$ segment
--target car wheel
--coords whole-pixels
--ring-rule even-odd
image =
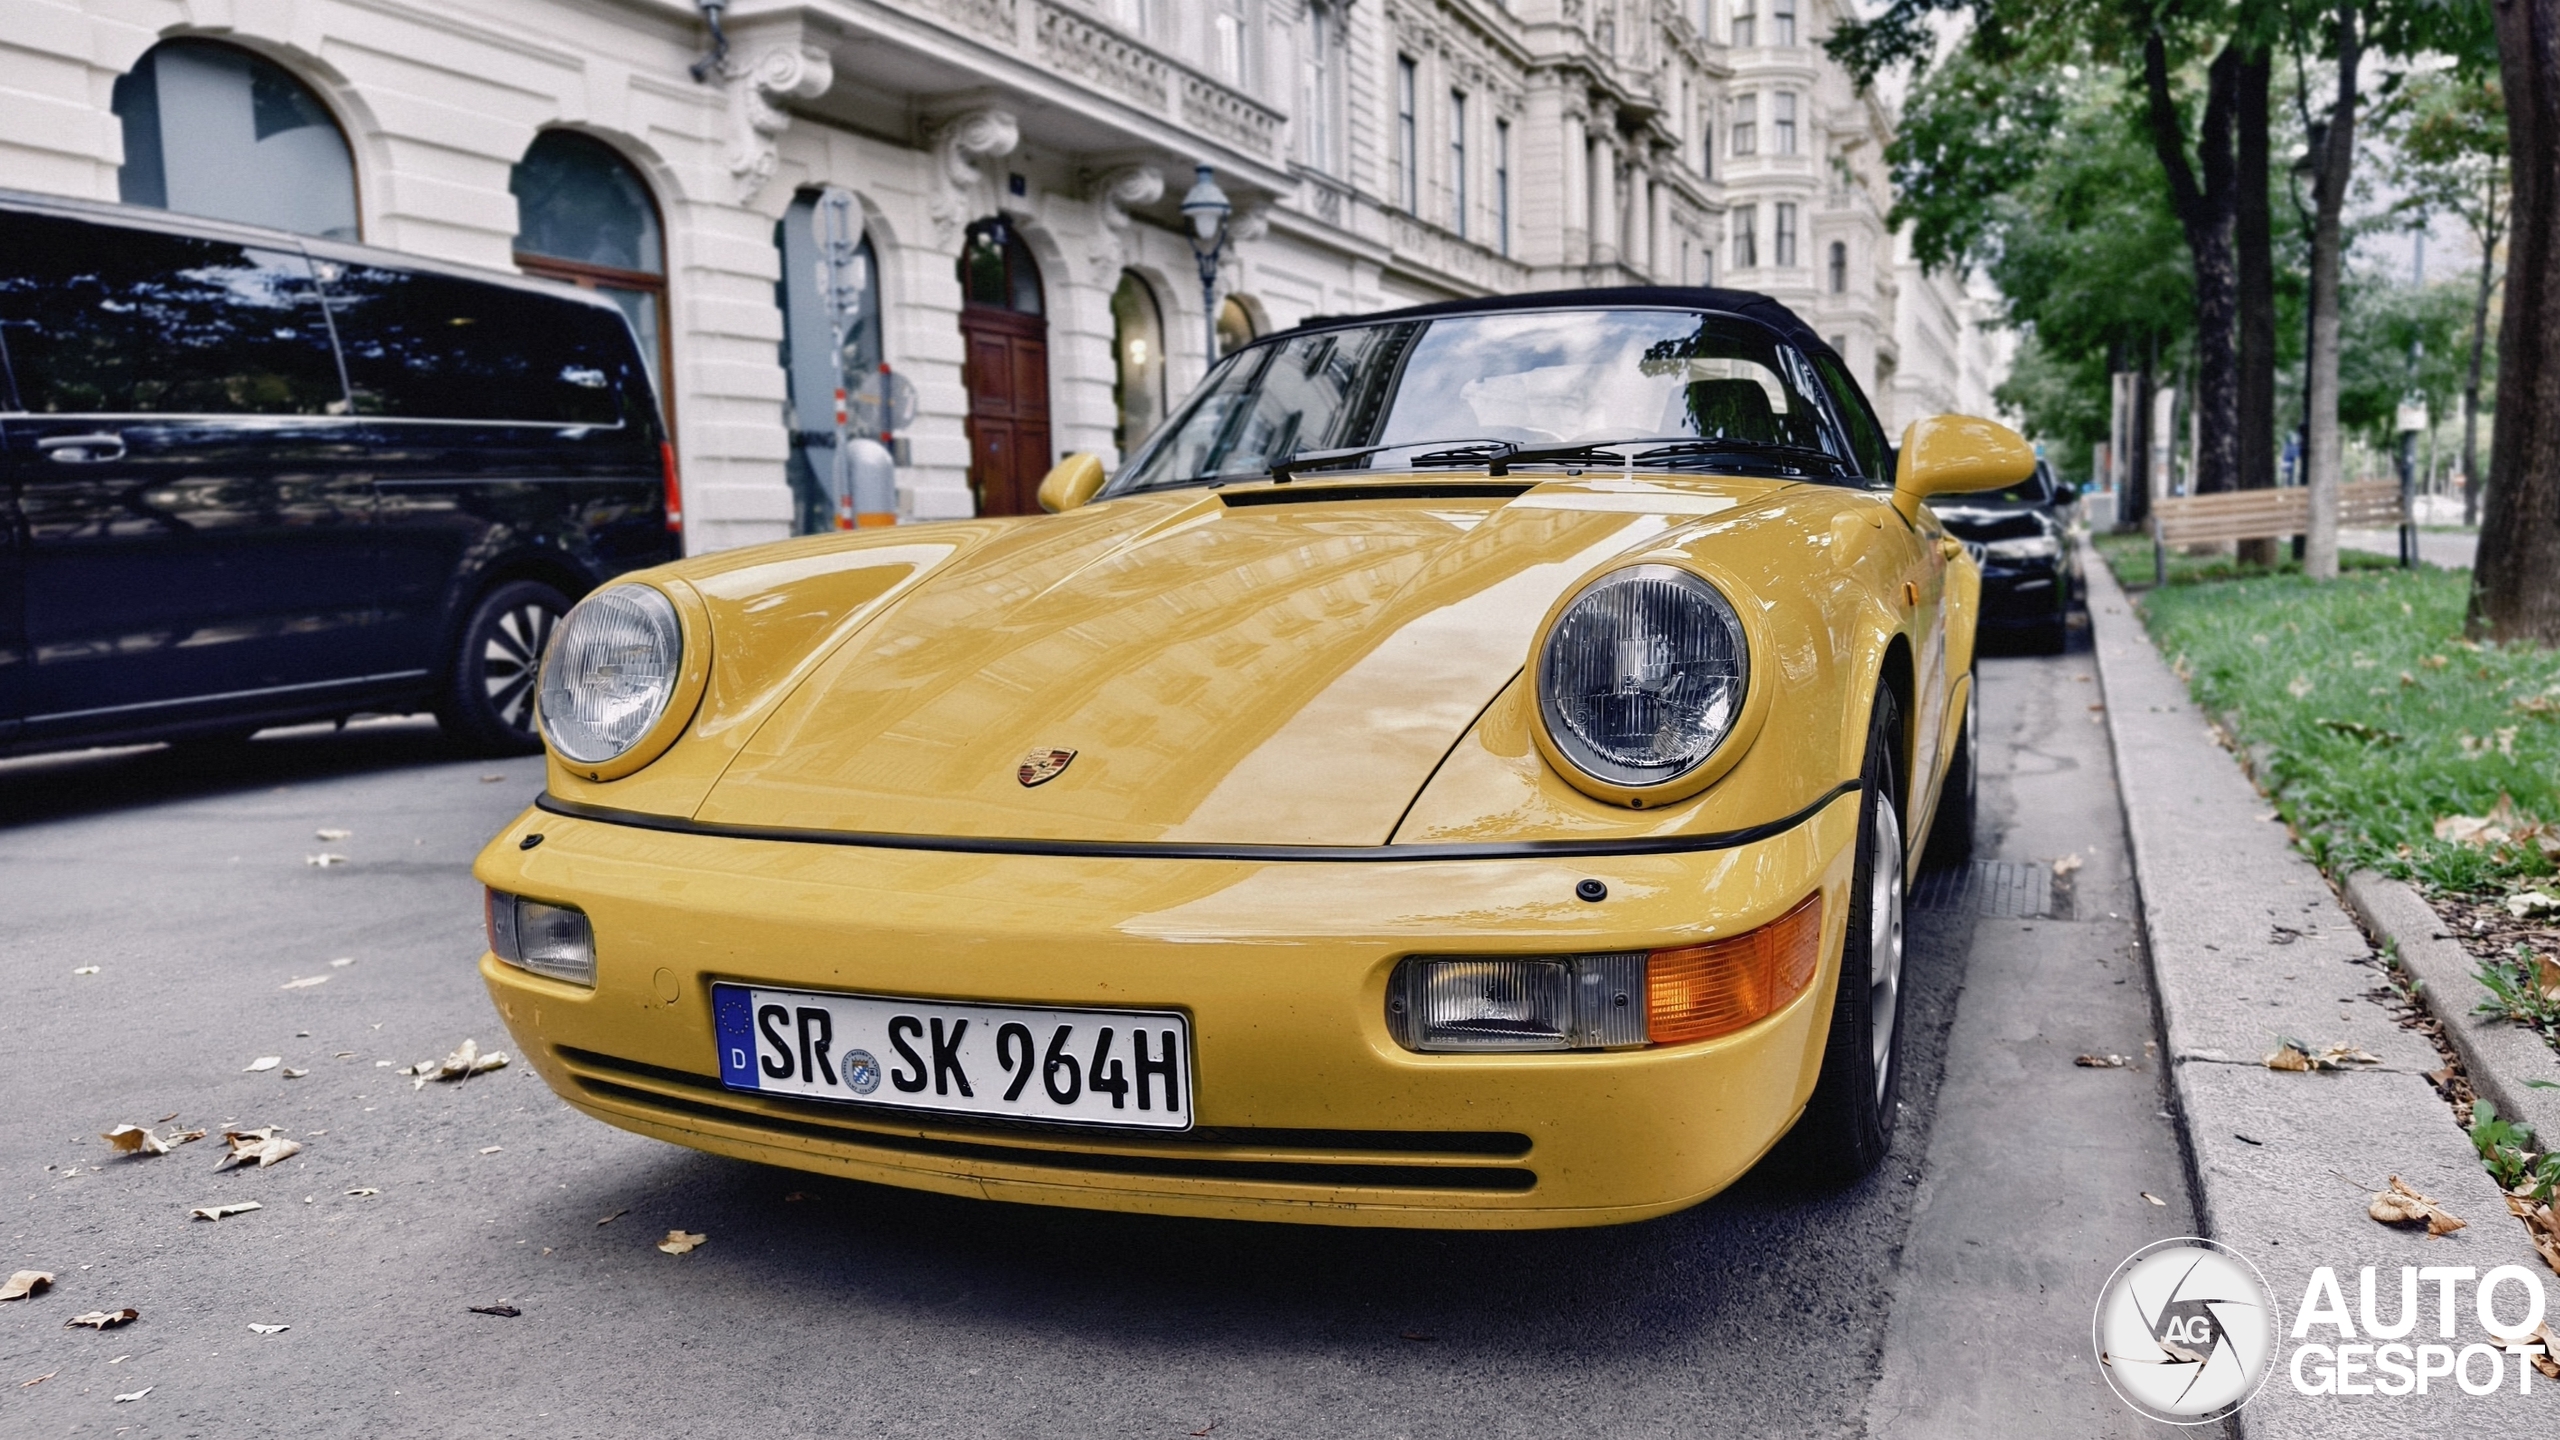
[[[1932,823],[1930,836],[1922,864],[1923,869],[1946,869],[1964,865],[1971,859],[1978,783],[1979,673],[1968,688],[1968,701]]]
[[[528,753],[541,748],[534,715],[542,653],[571,601],[557,589],[539,582],[517,581],[497,586],[481,598],[463,627],[438,718],[447,735],[466,748],[485,753]]]
[[[1862,1177],[1880,1163],[1888,1149],[1897,1113],[1902,1051],[1905,855],[1897,772],[1898,707],[1889,691],[1878,692],[1862,777],[1857,856],[1837,988],[1822,1067],[1813,1095],[1787,1142],[1796,1170],[1808,1180],[1843,1185]]]

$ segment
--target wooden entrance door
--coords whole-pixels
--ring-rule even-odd
[[[970,483],[982,515],[1021,515],[1038,513],[1037,490],[1051,463],[1051,449],[1044,316],[971,304],[963,308],[960,321],[965,345],[964,382],[969,397],[968,432],[971,445]]]

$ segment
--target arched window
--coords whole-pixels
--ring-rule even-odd
[[[1118,421],[1114,442],[1124,460],[1165,415],[1163,327],[1160,308],[1146,283],[1133,272],[1124,272],[1112,298],[1115,393]]]
[[[333,239],[358,239],[358,213],[352,153],[336,122],[318,96],[278,64],[244,50],[203,40],[179,39],[157,45],[115,82],[111,106],[122,123],[126,159],[119,172],[120,199],[129,204],[266,226]]]
[[[1843,241],[1833,241],[1829,247],[1829,287],[1832,294],[1846,293],[1847,285],[1848,263],[1848,248]]]
[[[1217,315],[1216,329],[1220,356],[1231,353],[1256,339],[1256,329],[1252,316],[1244,304],[1233,295],[1222,299]]]
[[[600,292],[621,307],[631,322],[672,433],[673,412],[664,380],[670,359],[664,248],[660,218],[648,188],[637,169],[602,141],[573,131],[554,130],[541,133],[513,169],[509,185],[519,204],[519,230],[514,247],[518,268]]]
[[[776,226],[775,237],[782,264],[777,290],[784,317],[784,351],[791,415],[788,473],[795,497],[794,534],[818,533],[835,529],[835,396],[839,385],[849,390],[848,425],[853,434],[874,438],[880,435],[882,404],[864,405],[862,385],[871,380],[885,396],[889,386],[877,378],[886,355],[878,254],[866,234],[840,282],[855,292],[842,350],[836,348],[836,319],[829,313],[829,268],[820,231],[821,190],[801,191]]]
[[[1042,284],[1037,267],[1027,245],[1005,220],[997,219],[977,222],[969,228],[959,268],[966,304],[1037,316],[1044,313]]]

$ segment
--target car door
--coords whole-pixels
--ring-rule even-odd
[[[44,213],[0,211],[0,319],[17,384],[6,447],[20,530],[21,625],[29,657],[18,691],[27,737],[141,730],[312,707],[378,682],[367,646],[373,619],[370,475],[308,262],[298,249]]]

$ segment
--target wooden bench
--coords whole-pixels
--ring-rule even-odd
[[[2156,498],[2152,503],[2151,523],[2155,552],[2155,583],[2165,583],[2165,558],[2168,547],[2241,541],[2285,539],[2308,532],[2311,499],[2308,488],[2299,486],[2233,491],[2206,495]],[[2341,529],[2395,527],[2407,523],[2397,480],[2348,483],[2339,487],[2338,524]]]

